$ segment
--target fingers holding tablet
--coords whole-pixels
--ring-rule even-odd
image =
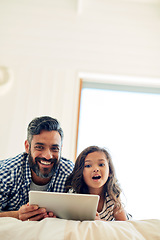
[[[29,203],[26,203],[28,204],[22,206],[19,210],[18,212],[19,214],[19,219],[23,221],[29,220],[30,221],[38,221],[42,219],[47,216],[47,212],[45,208],[39,208],[39,206],[37,205],[29,205]]]

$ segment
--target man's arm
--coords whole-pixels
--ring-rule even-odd
[[[16,218],[23,221],[29,220],[30,221],[38,221],[43,219],[44,218],[49,217],[53,217],[53,213],[47,213],[45,208],[40,208],[36,205],[32,205],[26,204],[27,205],[23,205],[18,211],[9,211],[5,212],[1,211],[0,213],[0,217],[11,217]]]
[[[3,212],[4,211],[0,212],[0,217],[11,217],[19,219],[19,216],[18,211],[13,211]]]

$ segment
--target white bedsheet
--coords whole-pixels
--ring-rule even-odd
[[[29,222],[27,221],[23,222],[19,220],[12,218],[4,217],[6,218],[0,218],[0,240],[62,240],[110,240],[128,240],[160,240],[160,220],[156,219],[152,219],[135,221],[125,221],[121,222],[117,221],[113,222],[93,221],[82,221],[84,222],[67,220],[60,219],[48,218],[38,222]]]

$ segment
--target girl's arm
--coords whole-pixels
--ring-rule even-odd
[[[126,214],[125,210],[123,208],[119,210],[120,209],[115,208],[113,212],[113,213],[115,220],[120,221],[124,221],[128,220]]]

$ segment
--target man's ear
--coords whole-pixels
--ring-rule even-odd
[[[25,149],[26,153],[29,153],[29,143],[27,139],[25,142]]]

